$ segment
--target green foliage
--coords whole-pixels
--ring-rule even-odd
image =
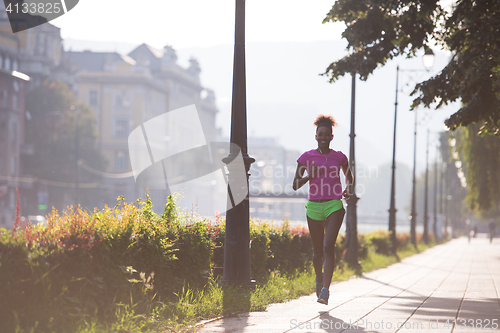
[[[439,74],[425,82],[418,84],[412,94],[418,94],[412,107],[422,104],[428,107],[436,102],[437,108],[459,99],[465,104],[445,122],[451,130],[476,122],[483,122],[482,131],[500,135],[500,78],[499,74],[500,64],[499,52],[500,46],[500,3],[496,0],[458,0],[448,13],[444,1],[409,0],[403,1],[383,0],[379,1],[369,0],[337,0],[323,22],[343,22],[347,26],[342,36],[348,40],[349,55],[332,63],[325,72],[334,81],[347,73],[358,73],[364,81],[380,65],[399,55],[415,56],[418,50],[429,47],[434,40],[442,47],[449,50],[452,55],[449,63]]]
[[[175,223],[179,220],[177,219],[178,215],[178,208],[175,203],[175,198],[173,195],[169,195],[167,199],[167,203],[165,205],[163,215],[162,213],[161,218],[165,221],[170,224]]]
[[[332,82],[347,73],[358,73],[363,80],[367,79],[369,75],[380,65],[384,65],[388,60],[403,54],[414,55],[418,50],[427,45],[433,36],[433,31],[439,26],[437,20],[442,17],[443,11],[438,1],[400,1],[384,0],[380,1],[366,0],[356,1],[340,0],[335,3],[323,22],[344,22],[347,26],[342,35],[348,42],[349,55],[332,63],[327,69],[325,74],[330,75]]]
[[[281,228],[273,228],[267,222],[260,225],[252,222],[250,226],[252,274],[257,281],[263,281],[267,280],[272,272],[278,271],[284,274],[290,274],[298,270],[304,271],[312,258],[312,246],[308,231],[302,228],[297,228],[290,230],[288,221],[285,221]]]
[[[385,231],[380,230],[376,231],[367,234],[364,238],[369,245],[373,247],[376,253],[386,255],[390,255],[391,246],[390,237],[390,231]]]
[[[314,279],[311,266],[312,247],[308,231],[302,227],[291,229],[286,221],[279,229],[266,223],[258,224],[252,221],[250,226],[253,277],[257,279],[257,289],[253,293],[219,285],[220,277],[215,274],[216,261],[222,258],[215,249],[223,249],[224,233],[224,221],[219,217],[215,223],[190,215],[178,214],[174,199],[169,198],[163,215],[156,215],[152,210],[152,204],[147,193],[146,199],[127,204],[122,196],[115,207],[89,213],[81,209],[70,208],[60,214],[54,208],[45,225],[17,224],[11,232],[0,228],[0,321],[4,331],[35,332],[155,332],[173,329],[206,318],[253,310],[264,310],[267,304],[289,300],[314,291]],[[387,233],[379,232],[360,237],[361,262],[369,262],[373,247],[380,250]],[[336,247],[338,265],[333,277],[337,282],[355,275],[341,264],[346,240],[341,236]]]
[[[150,200],[138,201],[136,205],[125,203],[122,197],[116,208],[106,208],[91,214],[81,209],[70,208],[59,215],[55,209],[48,218],[47,225],[16,225],[11,232],[2,232],[0,247],[0,263],[2,270],[0,277],[2,299],[0,310],[4,327],[27,329],[38,325],[50,331],[64,331],[93,314],[100,320],[108,320],[126,312],[131,315],[147,313],[156,298],[166,297],[182,287],[185,280],[190,281],[185,271],[180,271],[175,253],[196,242],[207,248],[201,253],[190,253],[197,263],[210,261],[210,246],[195,233],[193,239],[186,235],[187,226],[170,228],[162,218],[152,214]],[[195,285],[204,285],[200,280]]]
[[[66,83],[50,81],[46,81],[39,86],[29,91],[26,95],[26,109],[30,115],[26,123],[25,142],[33,148],[33,154],[25,156],[25,160],[23,164],[25,173],[36,177],[35,188],[23,194],[31,204],[30,211],[37,211],[37,189],[40,184],[51,184],[49,199],[49,207],[55,206],[61,210],[65,206],[58,206],[65,202],[67,197],[72,198],[75,190],[71,184],[75,183],[77,158],[93,168],[103,171],[106,161],[96,145],[97,133],[93,111],[83,103],[79,102],[76,95]],[[93,184],[93,187],[79,189],[80,202],[86,207],[93,207],[96,199],[102,195],[102,191],[97,188],[100,177],[80,169],[79,176],[79,182]]]
[[[490,135],[478,136],[477,133],[480,129],[480,125],[476,124],[471,124],[454,132],[453,136],[456,140],[456,150],[460,157],[465,174],[468,190],[466,198],[466,202],[469,208],[474,211],[479,212],[485,217],[496,217],[500,211],[500,193],[498,190],[500,187],[500,174],[498,171],[500,167],[500,138]]]
[[[139,330],[139,324],[149,320],[146,315],[154,313],[172,316],[161,319],[169,321],[176,316],[182,321],[182,316],[167,309],[181,296],[178,311],[189,317],[189,306],[181,307],[202,296],[204,290],[218,278],[213,267],[221,267],[223,263],[224,221],[220,217],[213,223],[193,215],[182,215],[175,204],[175,198],[169,197],[162,215],[155,215],[150,197],[147,192],[145,198],[129,204],[120,196],[114,208],[107,207],[100,211],[88,212],[79,207],[75,209],[71,207],[61,213],[53,208],[46,225],[16,224],[11,233],[3,228],[0,232],[0,291],[2,298],[0,305],[0,320],[3,326],[11,330],[29,330],[37,326],[48,331],[63,332],[79,325],[83,331],[96,327],[103,331]],[[312,252],[308,233],[302,229],[291,232],[287,223],[280,229],[252,223],[252,266],[259,283],[266,281],[271,274],[293,274],[306,268],[311,260]]]

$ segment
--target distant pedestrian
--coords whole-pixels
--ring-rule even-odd
[[[489,223],[488,227],[489,225],[490,240],[490,244],[495,236],[496,230],[496,224],[493,219],[490,219]]]
[[[314,122],[316,129],[315,138],[317,142],[317,148],[304,152],[297,160],[298,164],[293,182],[293,189],[297,190],[309,181],[309,190],[308,201],[306,205],[306,215],[313,246],[313,263],[316,276],[316,292],[319,303],[328,304],[329,294],[329,289],[335,265],[335,244],[345,213],[342,200],[344,196],[348,201],[353,193],[353,178],[346,155],[341,152],[330,149],[330,142],[334,139],[333,130],[336,122],[332,116],[319,115]],[[343,191],[340,179],[340,169],[345,174],[347,186]],[[307,169],[307,176],[303,175]]]
[[[473,235],[473,231],[471,227],[471,223],[470,220],[467,219],[465,224],[466,224],[465,232],[466,232],[468,238],[468,242],[470,243],[472,235]]]

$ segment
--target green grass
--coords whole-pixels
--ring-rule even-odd
[[[398,262],[398,257],[400,260],[407,257],[422,252],[431,247],[436,245],[436,243],[432,242],[428,244],[424,243],[418,244],[418,249],[416,249],[412,246],[409,246],[404,249],[397,251],[398,256],[391,255],[385,255],[377,253],[374,251],[369,251],[366,258],[361,260],[362,272],[369,272],[373,270],[387,267],[392,264]]]
[[[253,311],[264,311],[270,304],[284,302],[299,298],[300,296],[312,294],[315,289],[315,276],[311,265],[307,270],[289,275],[282,275],[274,272],[265,283],[257,286],[254,292],[228,287],[222,288],[220,281],[211,276],[210,281],[204,289],[197,291],[193,289],[185,288],[177,295],[177,300],[167,303],[156,303],[149,317],[135,314],[133,305],[124,305],[117,310],[115,322],[107,325],[97,324],[95,320],[87,322],[76,332],[82,333],[99,332],[105,333],[124,332],[189,332],[196,331],[196,324],[204,320]],[[367,255],[361,262],[363,273],[386,267],[398,261],[397,256],[377,254],[371,246]],[[344,281],[356,276],[355,271],[342,263],[334,273],[332,280],[334,282]],[[437,244],[434,243],[426,244],[420,242],[417,250],[411,245],[397,252],[400,259],[401,259],[423,251]]]
[[[148,318],[135,313],[133,305],[123,305],[117,310],[114,322],[109,324],[97,324],[97,320],[88,320],[76,331],[80,333],[100,332],[104,333],[127,332],[182,332],[195,330],[195,324],[202,320],[216,318],[222,316],[230,316],[249,311],[264,311],[269,304],[285,302],[313,293],[315,288],[313,268],[311,267],[305,271],[286,276],[282,276],[278,274],[272,274],[265,284],[258,285],[254,292],[230,287],[222,287],[219,281],[212,278],[204,290],[196,291],[185,287],[177,296],[178,300],[167,303],[158,302]],[[342,269],[334,272],[333,281],[343,281],[355,276],[354,271],[349,269]]]
[[[265,284],[258,286],[254,292],[246,294],[240,290],[230,289],[223,289],[215,282],[206,290],[195,297],[190,289],[181,294],[176,309],[175,319],[171,323],[178,330],[192,330],[195,323],[201,320],[226,316],[249,311],[264,311],[270,304],[286,302],[314,292],[315,288],[315,276],[311,265],[308,270],[287,276],[282,276],[273,273]],[[393,255],[378,254],[371,247],[366,258],[361,261],[363,273],[382,268],[398,262],[398,258]],[[344,281],[356,276],[355,271],[346,265],[340,264],[341,268],[336,270],[332,278],[332,282]],[[423,251],[437,244],[431,243],[427,245],[422,243],[418,245],[418,252],[412,245],[398,252],[399,259],[401,259]]]
[[[369,272],[376,269],[384,268],[399,261],[398,260],[397,257],[392,255],[388,256],[370,251],[365,259],[360,260],[362,268],[362,272]]]

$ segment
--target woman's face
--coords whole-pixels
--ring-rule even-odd
[[[329,148],[329,145],[333,138],[332,129],[327,126],[321,126],[317,128],[317,129],[315,137],[318,143],[318,147],[321,148],[325,148],[325,149]]]

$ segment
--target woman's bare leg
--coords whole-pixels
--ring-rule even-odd
[[[322,273],[323,269],[324,252],[323,247],[324,240],[325,222],[323,221],[317,221],[307,217],[307,220],[310,234],[313,247],[313,264],[316,276],[317,283],[323,283],[323,277]]]
[[[324,250],[324,280],[323,287],[328,289],[330,285],[332,278],[333,273],[335,266],[335,245],[340,228],[342,224],[345,213],[345,211],[342,207],[342,209],[335,212],[330,215],[326,218],[325,225],[325,231],[323,248]]]

